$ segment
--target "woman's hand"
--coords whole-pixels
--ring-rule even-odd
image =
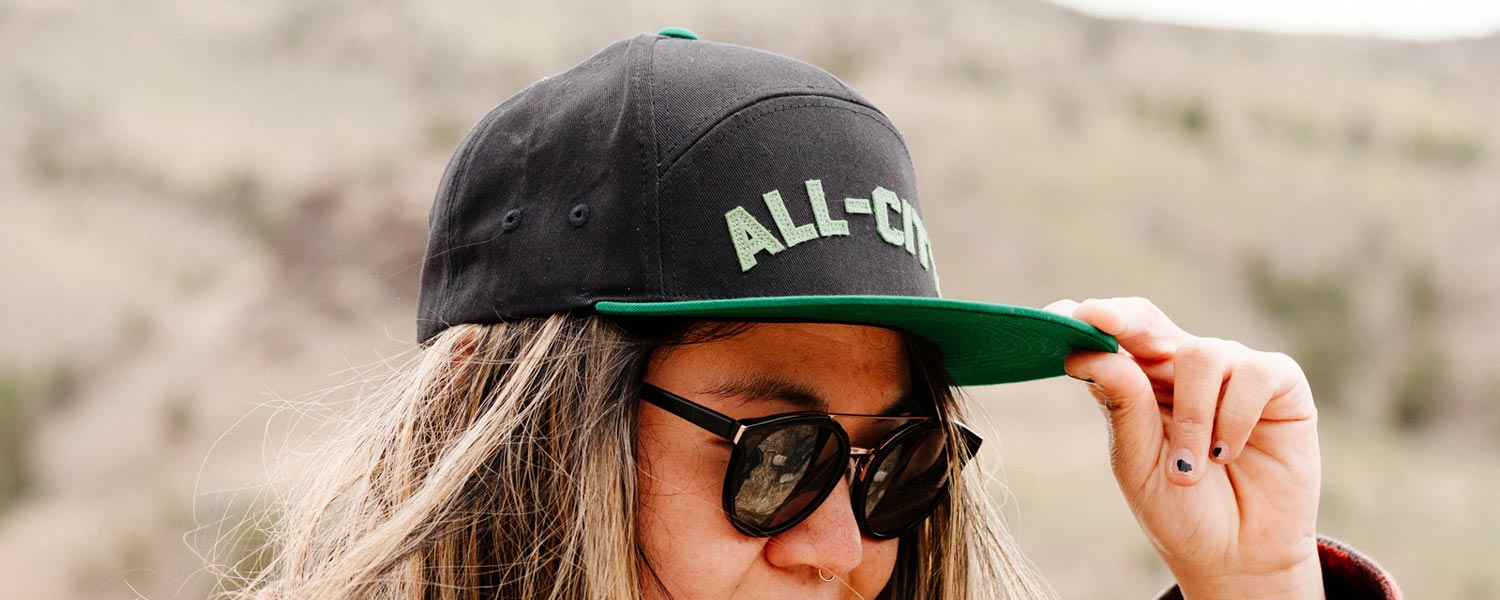
[[[1152,303],[1139,297],[1077,302],[1062,299],[1046,309],[1082,320],[1118,338],[1120,352],[1076,351],[1065,360],[1067,374],[1085,381],[1109,420],[1112,469],[1128,504],[1160,556],[1170,568],[1186,598],[1323,598],[1315,528],[1320,476],[1315,406],[1308,383],[1297,363],[1284,354],[1255,351],[1237,342],[1192,336],[1175,325]]]

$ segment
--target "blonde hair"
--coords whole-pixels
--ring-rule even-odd
[[[634,328],[597,316],[557,315],[495,324],[450,326],[356,410],[368,411],[332,441],[317,481],[283,504],[282,520],[273,535],[274,559],[241,596],[311,600],[358,598],[401,600],[511,598],[563,600],[640,598],[643,585],[657,585],[636,540],[635,395],[654,347],[734,334],[734,327],[706,328],[687,323]],[[935,599],[1044,597],[1053,594],[1014,549],[987,494],[978,468],[954,473],[951,495],[925,524],[902,538],[896,570],[882,597]],[[962,418],[936,350],[909,335],[914,379],[931,387],[939,417]]]

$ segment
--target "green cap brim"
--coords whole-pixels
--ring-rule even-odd
[[[667,316],[691,318],[829,322],[875,325],[892,328],[923,336],[943,350],[947,369],[957,385],[982,385],[1024,381],[1064,375],[1063,361],[1072,350],[1081,349],[1115,352],[1119,346],[1113,337],[1082,321],[1028,307],[926,297],[841,295],[837,296],[789,296],[658,302],[631,302],[599,301],[593,307],[602,314],[626,316]]]

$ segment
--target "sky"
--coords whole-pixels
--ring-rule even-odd
[[[1189,25],[1297,33],[1368,35],[1405,39],[1426,40],[1482,36],[1500,31],[1500,0],[1101,0],[1050,0],[1056,3],[1098,16],[1158,21]]]

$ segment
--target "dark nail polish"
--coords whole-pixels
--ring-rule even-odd
[[[1191,461],[1192,457],[1191,453],[1184,449],[1174,453],[1173,458],[1173,465],[1177,472],[1185,474],[1190,473],[1193,469],[1193,465]]]
[[[1217,447],[1217,446],[1212,449],[1212,455],[1216,458],[1221,456],[1223,451],[1223,447]]]

